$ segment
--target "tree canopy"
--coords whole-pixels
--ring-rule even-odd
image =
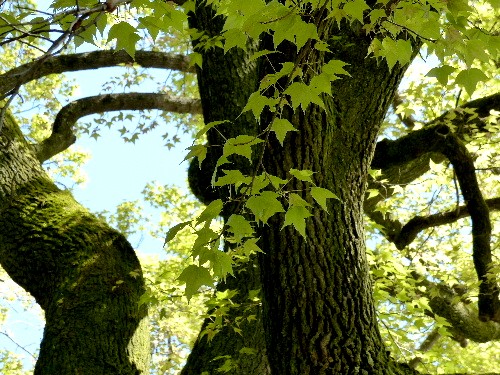
[[[3,102],[0,117],[0,265],[13,280],[31,294],[45,313],[46,327],[34,373],[187,374],[322,374],[499,373],[500,306],[498,280],[499,139],[500,93],[500,3],[496,0],[481,1],[263,0],[152,1],[148,0],[61,0],[46,2],[20,1],[0,2],[0,92]],[[143,134],[159,130],[167,148],[176,147],[180,137],[191,137],[192,145],[186,150],[189,184],[197,201],[173,186],[146,185],[141,202],[125,202],[112,213],[91,213],[73,200],[70,190],[53,184],[70,178],[79,183],[86,153],[71,146],[87,136],[97,139],[107,126],[126,142],[140,142]],[[139,260],[126,237],[143,230],[164,241],[165,256]],[[67,78],[68,72],[80,72],[81,80],[111,66],[115,72],[95,95],[73,99],[78,82]],[[22,374],[19,361],[4,350],[0,358],[3,374]],[[142,211],[143,203],[163,212],[153,220]],[[99,114],[85,123],[82,117]]]

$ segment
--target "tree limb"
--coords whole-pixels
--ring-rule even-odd
[[[452,223],[460,219],[470,215],[467,206],[463,206],[463,205],[452,211],[444,212],[426,216],[415,216],[410,220],[390,239],[396,246],[400,251],[407,246],[415,239],[419,232],[429,228]],[[485,200],[489,210],[500,210],[500,197]]]
[[[411,157],[401,150],[401,155],[392,155],[391,161],[386,158],[384,147],[384,140],[378,142],[371,168],[382,170],[382,178],[388,181],[389,185],[398,184],[404,185],[411,182],[421,176],[429,170],[429,162],[431,159],[436,162],[443,161],[443,156],[437,153],[428,151],[422,146],[419,151],[413,148],[414,153]],[[446,123],[451,123],[456,130],[459,136],[469,132],[473,124],[478,129],[483,131],[486,124],[484,120],[489,114],[491,110],[495,110],[500,111],[500,92],[495,94],[468,102],[457,108],[446,112],[440,116],[426,124],[424,128]],[[364,206],[365,212],[370,212],[374,211],[376,204],[381,201],[392,195],[392,189],[386,188],[381,195],[365,200]],[[381,184],[373,180],[368,188],[380,190]],[[476,116],[464,112],[464,109],[475,109]],[[407,135],[411,136],[412,132]]]
[[[94,96],[80,99],[72,102],[62,108],[56,117],[53,125],[52,134],[46,139],[40,143],[33,146],[39,162],[43,162],[48,159],[67,148],[75,142],[76,138],[73,132],[73,126],[79,118],[92,114],[112,111],[127,110],[140,110],[157,109],[170,112],[200,114],[201,112],[201,103],[199,99],[176,98],[166,94],[150,93],[125,93],[121,94],[110,94]]]
[[[446,285],[432,282],[419,275],[414,271],[411,276],[417,280],[419,285],[425,287],[432,313],[444,317],[451,325],[450,329],[452,334],[456,334],[462,339],[469,339],[475,342],[482,343],[488,342],[500,339],[500,324],[493,321],[484,322],[478,319],[478,313],[472,304],[465,300],[462,295],[452,288]]]
[[[495,279],[488,275],[492,260],[490,241],[491,235],[491,226],[488,207],[483,198],[476,177],[473,161],[466,148],[457,135],[451,132],[450,127],[440,123],[413,132],[395,141],[385,139],[377,144],[378,153],[373,160],[372,166],[377,169],[382,165],[389,167],[412,161],[429,152],[437,152],[448,158],[454,167],[467,208],[472,220],[473,258],[476,272],[480,281],[478,306],[480,319],[500,321],[500,301],[498,300],[499,292]]]
[[[125,50],[119,51],[97,51],[85,53],[51,56],[42,61],[35,61],[22,65],[0,75],[0,96],[5,97],[9,92],[26,83],[51,74],[55,74],[86,70],[92,70],[100,68],[116,66],[120,64],[138,64],[147,68],[153,68],[168,69],[186,72],[194,72],[194,67],[190,66],[189,59],[187,56],[153,51],[137,51],[134,60]]]

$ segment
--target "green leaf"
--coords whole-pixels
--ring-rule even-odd
[[[166,236],[165,240],[164,245],[170,241],[176,236],[178,232],[187,226],[190,222],[191,221],[187,221],[185,222],[184,222],[177,224],[169,229]]]
[[[105,13],[101,13],[96,19],[96,28],[100,33],[102,37],[104,34],[105,28],[107,27],[108,19],[108,15]]]
[[[321,74],[313,76],[311,80],[309,85],[314,92],[318,94],[325,93],[331,96],[332,94],[332,81],[339,78],[323,72]]]
[[[279,189],[281,185],[283,185],[287,183],[289,181],[280,178],[276,176],[268,174],[266,174],[266,178],[268,178],[275,189]]]
[[[277,118],[273,121],[273,123],[270,130],[275,132],[276,137],[282,146],[285,138],[286,134],[291,131],[298,131],[293,126],[287,119]]]
[[[382,42],[382,48],[381,55],[385,56],[389,69],[392,69],[397,62],[401,65],[405,65],[409,63],[411,59],[412,55],[412,50],[411,41],[402,39],[394,40],[390,37],[385,37]]]
[[[323,65],[322,69],[322,73],[323,72],[331,76],[333,77],[331,78],[337,77],[337,75],[346,75],[350,77],[351,75],[343,68],[348,65],[350,65],[340,60],[330,60],[327,64]]]
[[[274,106],[278,103],[278,99],[272,98],[267,97],[262,95],[258,92],[253,92],[250,96],[247,103],[241,112],[243,113],[247,111],[252,111],[256,120],[260,122],[260,116],[264,108],[267,106],[269,107],[271,111],[274,111]]]
[[[226,224],[228,227],[228,232],[232,233],[232,239],[237,243],[241,242],[243,238],[252,236],[254,232],[253,228],[250,222],[241,215],[232,214],[229,218]]]
[[[221,121],[214,121],[207,124],[199,131],[197,133],[195,136],[196,139],[199,139],[205,134],[212,128],[218,125],[225,123],[229,123],[231,122],[227,120],[223,120]]]
[[[149,16],[145,16],[147,17],[143,17],[139,18],[139,21],[142,26],[147,30],[154,42],[156,40],[159,33],[162,30],[163,26],[161,23],[162,21],[157,17]]]
[[[323,41],[319,40],[314,45],[314,49],[319,50],[317,51],[327,52],[331,52],[331,50],[329,48],[329,44]]]
[[[204,267],[194,265],[190,265],[184,269],[181,274],[177,279],[177,280],[186,285],[185,294],[189,302],[192,297],[198,291],[200,287],[205,285],[212,287],[214,286],[212,277],[208,269]]]
[[[252,151],[251,147],[264,141],[253,136],[245,135],[240,135],[235,138],[228,139],[224,145],[223,150],[223,155],[227,157],[228,156],[234,154],[240,155],[246,157],[251,162],[251,157]]]
[[[313,183],[311,177],[314,173],[313,171],[307,170],[302,170],[292,169],[289,171],[291,175],[300,180]]]
[[[263,252],[257,244],[258,238],[249,238],[244,242],[243,246],[240,247],[242,251],[243,255],[248,257],[254,254],[259,253],[263,253]]]
[[[311,195],[316,202],[327,212],[328,212],[326,201],[328,199],[334,199],[341,200],[334,193],[327,189],[318,187],[312,187],[311,190]]]
[[[293,110],[301,106],[304,112],[310,104],[313,103],[323,108],[324,108],[323,100],[319,97],[319,93],[317,92],[311,87],[302,82],[294,82],[289,86],[288,86],[284,93],[290,96]]]
[[[226,52],[230,50],[230,49],[234,47],[238,47],[244,49],[246,46],[247,41],[247,37],[245,33],[241,32],[241,30],[237,29],[231,29],[226,31],[223,35],[224,35],[224,52]]]
[[[453,67],[448,65],[441,65],[443,66],[432,68],[426,75],[426,76],[431,77],[435,77],[441,85],[445,86],[448,84],[449,76],[452,73],[457,69]]]
[[[247,185],[251,183],[251,177],[243,175],[240,170],[223,170],[225,176],[219,177],[213,186],[235,185],[236,189],[243,184],[247,184]]]
[[[289,198],[288,196],[289,203],[291,206],[295,206],[310,207],[311,205],[296,193],[290,193]]]
[[[450,11],[454,16],[463,15],[463,14],[467,15],[470,13],[474,12],[474,9],[470,7],[467,0],[449,0],[445,3]]]
[[[343,8],[343,11],[349,16],[363,23],[363,18],[364,11],[370,9],[364,0],[354,0],[354,1],[350,1],[345,4]]]
[[[230,255],[222,251],[213,249],[211,253],[211,257],[210,261],[212,270],[213,270],[214,276],[223,279],[229,274],[233,275],[232,263],[232,259]]]
[[[250,58],[250,62],[251,61],[258,59],[260,57],[265,56],[271,54],[278,53],[278,51],[262,50],[258,50],[260,51],[256,51]]]
[[[475,90],[478,83],[482,81],[486,81],[488,78],[480,69],[476,68],[472,68],[470,69],[464,70],[459,73],[456,78],[455,81],[456,84],[463,86],[469,95],[472,95]]]
[[[201,165],[203,161],[206,157],[207,152],[207,148],[203,145],[194,145],[189,147],[186,149],[190,150],[189,152],[183,160],[183,161],[188,160],[197,156],[199,167],[201,170]]]
[[[279,195],[277,193],[269,191],[263,191],[260,195],[252,196],[248,199],[246,203],[246,207],[251,210],[255,217],[257,221],[262,221],[263,223],[267,223],[268,219],[275,214],[279,212],[284,212],[284,208],[278,199]]]
[[[285,215],[284,225],[283,223],[282,229],[289,225],[293,225],[296,230],[306,239],[305,219],[308,217],[313,216],[306,207],[302,206],[291,206],[287,211]]]
[[[199,216],[197,219],[196,224],[197,225],[205,221],[209,222],[220,215],[220,211],[221,212],[223,207],[223,203],[221,199],[217,199],[209,204],[205,209]]]
[[[315,40],[319,39],[316,25],[305,21],[297,14],[293,14],[283,18],[276,24],[275,24],[273,37],[275,48],[285,40],[287,40],[296,45],[298,49],[302,48],[310,38]]]
[[[262,175],[255,176],[255,177],[252,182],[251,191],[247,194],[252,195],[259,194],[263,189],[269,185],[270,181],[271,180],[267,178],[265,174],[260,174]]]
[[[202,54],[198,52],[193,52],[189,54],[189,67],[197,65],[200,68],[202,68]]]
[[[367,192],[368,192],[368,196],[367,199],[370,199],[379,195],[380,193],[381,192],[377,189],[368,189]]]
[[[282,66],[281,70],[275,73],[271,74],[267,74],[261,81],[259,86],[259,90],[261,91],[276,83],[281,78],[290,74],[293,70],[295,65],[291,62],[286,62],[282,64]],[[297,74],[301,73],[299,71]]]
[[[108,42],[116,38],[116,49],[119,50],[123,49],[132,57],[134,57],[136,49],[135,47],[136,43],[142,38],[136,33],[137,29],[132,26],[128,23],[122,21],[112,26],[108,34]]]
[[[212,247],[212,243],[216,242],[221,236],[210,228],[210,222],[206,222],[206,223],[200,230],[196,231],[196,238],[192,247],[192,252],[191,254],[193,258],[199,257],[199,261],[201,265],[205,263],[208,259],[206,256],[207,247]]]

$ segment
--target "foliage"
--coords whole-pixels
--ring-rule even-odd
[[[256,228],[267,224],[275,215],[283,214],[281,229],[290,225],[307,241],[306,223],[320,210],[328,211],[332,200],[340,200],[335,193],[315,184],[312,177],[317,171],[290,169],[285,178],[267,173],[262,158],[274,136],[282,146],[286,138],[301,132],[285,117],[289,113],[303,114],[312,104],[325,109],[324,98],[332,95],[332,83],[350,76],[351,67],[339,59],[310,65],[309,56],[326,56],[335,46],[335,39],[325,39],[325,29],[349,23],[370,37],[369,57],[391,69],[409,64],[417,53],[423,58],[414,65],[422,74],[408,74],[401,93],[402,99],[387,117],[383,127],[382,137],[396,139],[422,127],[444,112],[467,102],[499,91],[498,66],[500,59],[500,41],[497,22],[500,6],[499,1],[377,1],[280,1],[206,0],[225,21],[222,35],[209,35],[188,26],[187,14],[195,6],[190,0],[177,7],[174,2],[135,0],[116,15],[96,6],[95,1],[80,1],[78,6],[90,10],[86,13],[73,12],[75,1],[59,0],[51,3],[55,16],[36,12],[30,3],[2,4],[1,19],[2,71],[51,53],[53,49],[65,47],[68,51],[89,46],[122,49],[134,58],[137,50],[147,48],[190,55],[193,63],[203,68],[200,52],[222,48],[226,52],[236,49],[247,51],[263,33],[271,36],[274,49],[253,53],[253,60],[270,58],[283,42],[293,45],[299,58],[283,62],[265,77],[242,109],[242,113],[250,112],[264,130],[258,136],[242,134],[226,139],[212,175],[212,187],[233,192],[228,200],[217,199],[204,208],[183,198],[183,192],[150,184],[143,191],[144,200],[164,213],[159,220],[143,216],[142,202],[123,202],[112,215],[102,213],[114,226],[127,235],[146,230],[158,238],[165,237],[166,259],[144,261],[150,288],[143,301],[154,307],[153,317],[154,371],[161,373],[176,373],[182,364],[196,333],[195,317],[200,316],[206,292],[234,273],[234,269],[262,251],[255,236]],[[389,233],[381,223],[367,222],[370,266],[375,283],[375,297],[384,338],[396,358],[406,362],[418,350],[418,346],[433,329],[440,333],[440,344],[420,355],[422,371],[438,365],[442,371],[487,371],[488,362],[477,351],[498,353],[497,343],[471,345],[456,358],[443,359],[461,339],[453,335],[446,320],[429,314],[429,293],[412,273],[417,272],[427,280],[453,287],[459,283],[470,287],[461,297],[476,304],[478,282],[471,262],[470,223],[465,219],[443,227],[433,227],[419,234],[414,242],[400,251],[381,238]],[[380,178],[378,182],[393,193],[376,206],[385,218],[395,216],[402,224],[415,216],[451,211],[464,202],[457,189],[457,178],[448,161],[431,159],[429,172],[410,184],[394,186]],[[111,117],[104,115],[93,122],[79,125],[80,136],[86,134],[98,139],[100,129],[129,119],[136,127],[116,129],[127,143],[139,141],[141,135],[168,122],[175,124],[176,132],[164,130],[165,146],[173,148],[183,134],[193,135],[195,139],[186,156],[187,160],[197,158],[200,165],[207,154],[204,135],[237,119],[226,119],[202,126],[194,116],[144,112],[139,115],[121,112]],[[60,76],[48,76],[41,81],[17,88],[14,97],[20,97],[42,109],[25,116],[22,112],[26,105],[14,99],[11,107],[31,140],[45,139],[50,130],[49,119],[55,116],[61,107],[59,100],[46,92],[60,91],[60,97],[70,98],[75,90],[73,84]],[[491,112],[486,129],[470,126],[463,136],[473,156],[483,194],[490,199],[498,195],[498,112]],[[192,72],[177,72],[157,83],[155,72],[133,65],[103,83],[103,92],[129,91],[133,88],[155,86],[156,91],[197,97],[197,90]],[[78,184],[84,181],[79,169],[85,160],[85,153],[74,150],[60,155],[45,167],[60,177],[73,177]],[[215,295],[221,299],[212,302],[214,324],[219,324],[231,297]],[[241,157],[251,162],[250,171],[242,171],[236,166]],[[220,217],[229,206],[238,207],[221,225]],[[500,247],[498,230],[492,234],[492,249]],[[452,130],[463,131],[454,125],[453,112],[446,121]],[[470,121],[479,116],[473,109],[464,109]],[[301,182],[303,190],[288,189],[292,182]],[[204,332],[211,337],[219,330],[216,325]],[[370,199],[382,193],[378,190],[371,190]],[[196,43],[196,50],[191,49],[190,39]],[[179,295],[183,290],[190,303]],[[57,31],[47,31],[50,23]]]

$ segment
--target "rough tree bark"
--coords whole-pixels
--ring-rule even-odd
[[[341,200],[330,204],[328,213],[316,210],[313,217],[306,222],[307,239],[301,238],[290,226],[279,231],[281,218],[274,218],[270,226],[263,226],[260,231],[265,254],[260,257],[264,298],[264,318],[269,360],[273,374],[372,374],[403,373],[407,369],[399,369],[390,361],[380,337],[375,314],[370,277],[365,255],[363,204],[369,169],[375,146],[379,128],[406,67],[397,66],[390,72],[386,66],[366,57],[370,40],[356,30],[345,25],[339,32],[334,27],[329,35],[338,37],[330,49],[335,52],[316,59],[339,59],[349,64],[347,68],[351,76],[337,81],[332,86],[333,97],[324,97],[326,112],[315,106],[304,113],[297,112],[288,119],[300,131],[288,137],[282,149],[277,142],[272,142],[263,160],[268,172],[284,178],[291,168],[316,171],[313,178],[316,185],[332,190]],[[286,188],[295,191],[306,191],[306,186],[300,181]],[[304,192],[303,198],[313,202]],[[294,51],[284,51],[289,57]]]
[[[0,263],[14,281],[32,294],[45,313],[46,324],[38,360],[35,369],[35,375],[72,374],[120,374],[127,375],[147,373],[149,369],[150,346],[147,319],[147,307],[138,305],[139,299],[144,290],[144,283],[140,264],[131,246],[122,235],[92,215],[75,201],[69,192],[57,188],[44,172],[30,147],[12,118],[6,114],[0,133]]]
[[[283,217],[272,219],[268,225],[259,229],[260,244],[265,253],[260,258],[267,354],[272,374],[403,374],[413,370],[392,363],[381,340],[375,316],[370,277],[365,256],[363,229],[363,203],[369,169],[380,125],[406,67],[397,66],[390,72],[386,66],[366,57],[370,41],[360,30],[345,24],[341,29],[332,28],[324,38],[336,37],[330,49],[335,53],[327,55],[309,56],[309,63],[337,58],[349,64],[348,70],[352,77],[337,81],[333,86],[333,97],[324,97],[326,111],[314,107],[303,113],[290,114],[289,119],[300,132],[287,137],[284,148],[273,140],[266,151],[263,164],[268,172],[286,179],[288,169],[308,169],[317,172],[314,179],[317,186],[330,189],[341,198],[329,206],[329,213],[317,211],[307,223],[307,241],[290,227],[281,230]],[[272,68],[264,62],[255,68],[240,51],[220,52],[212,50],[203,53],[203,69],[197,70],[205,122],[237,118],[232,128],[218,128],[227,137],[242,134],[257,134],[254,121],[246,115],[239,116],[248,96],[256,89],[256,83],[267,73],[273,73]],[[200,4],[192,18],[194,26],[212,35],[220,30],[209,9]],[[191,168],[190,183],[201,198],[209,201],[207,177],[212,174],[204,168],[214,168],[209,160],[198,175]],[[214,347],[204,352],[195,347],[192,355],[207,365],[214,355],[233,354],[231,342],[221,348],[222,336]],[[213,366],[190,368],[190,360],[183,374],[193,374],[203,371],[213,374]],[[287,58],[298,56],[297,51],[283,44],[278,55]],[[220,139],[213,131],[208,139],[210,146],[220,145]],[[303,192],[305,185],[297,183],[286,188]],[[273,60],[273,67],[279,66],[279,60]],[[239,374],[255,373],[235,370]],[[302,198],[312,201],[305,193]]]

